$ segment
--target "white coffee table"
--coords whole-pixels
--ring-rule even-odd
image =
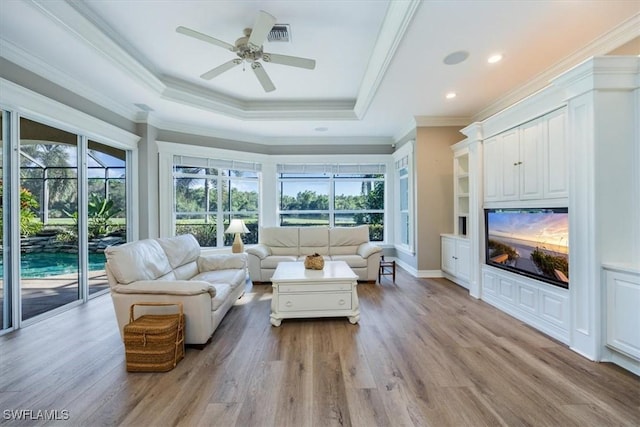
[[[352,324],[356,324],[360,317],[359,303],[356,289],[358,277],[344,261],[325,261],[324,270],[306,270],[303,262],[280,262],[277,267],[271,279],[273,288],[270,321],[273,326],[280,326],[282,319],[289,318],[339,317],[346,316]]]

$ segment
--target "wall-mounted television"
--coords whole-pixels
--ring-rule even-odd
[[[511,209],[485,209],[485,242],[486,264],[550,283],[565,288],[569,287],[569,234],[568,208],[522,209]]]

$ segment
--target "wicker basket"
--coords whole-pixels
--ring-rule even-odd
[[[306,256],[304,263],[305,269],[322,270],[324,267],[324,258],[320,255],[318,253],[314,253],[316,254]]]
[[[137,303],[130,306],[130,323],[124,326],[124,337],[127,371],[132,372],[165,372],[173,369],[184,356],[184,320],[183,307],[181,303]],[[161,315],[145,314],[134,320],[134,306],[177,306],[180,313]]]

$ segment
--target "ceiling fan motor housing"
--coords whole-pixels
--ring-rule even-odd
[[[251,33],[251,29],[244,29],[245,36],[240,38],[236,40],[235,45],[237,50],[236,53],[238,57],[248,62],[254,62],[262,58],[263,52],[262,45],[257,49],[248,43],[249,38]]]

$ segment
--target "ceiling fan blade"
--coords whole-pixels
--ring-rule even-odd
[[[255,74],[266,93],[275,90],[275,86],[260,63],[254,62],[251,66]]]
[[[297,67],[308,69],[314,69],[316,61],[312,59],[291,56],[269,53],[263,53],[262,57],[265,62],[269,62],[279,64]]]
[[[206,80],[210,80],[228,70],[240,64],[243,60],[236,58],[210,70],[201,75],[200,77]]]
[[[235,46],[207,35],[191,29],[181,26],[176,28],[177,32],[188,36],[193,37],[206,42],[216,45],[234,52],[238,49]]]
[[[257,17],[251,32],[248,42],[249,47],[255,50],[259,50],[263,44],[266,39],[268,34],[271,30],[276,22],[276,18],[268,13],[264,11],[260,11]]]

